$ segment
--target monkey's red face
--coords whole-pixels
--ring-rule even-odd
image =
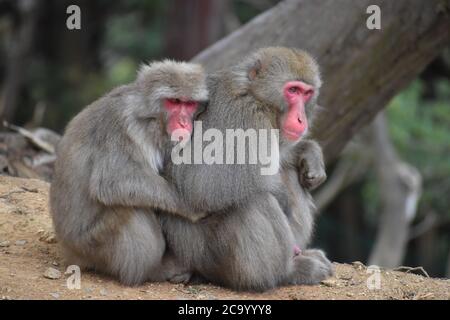
[[[298,140],[306,131],[308,127],[307,117],[305,111],[305,105],[312,97],[314,93],[314,87],[301,81],[290,81],[285,84],[283,90],[284,99],[285,99],[288,106],[288,110],[282,118],[281,129],[282,134],[287,140],[294,141]]]
[[[182,133],[183,136],[190,136],[193,130],[193,122],[194,116],[197,111],[199,107],[199,103],[188,99],[181,99],[176,98],[172,99],[164,99],[164,107],[167,113],[167,120],[166,131],[170,136],[176,130],[182,130],[177,133]]]

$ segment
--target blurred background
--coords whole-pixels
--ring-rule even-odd
[[[34,134],[36,128],[46,128],[60,134],[70,119],[85,106],[116,86],[132,81],[140,64],[154,59],[169,58],[189,60],[202,50],[276,4],[276,0],[127,0],[119,1],[97,0],[74,1],[58,0],[0,0],[0,119],[7,122],[0,132],[0,167],[2,174],[51,180],[51,158],[43,157],[40,136]],[[446,48],[414,81],[391,101],[386,110],[374,123],[354,137],[338,158],[328,165],[329,181],[314,194],[320,211],[316,231],[315,244],[325,249],[332,260],[339,262],[359,261],[393,267],[401,265],[422,266],[432,276],[450,278],[450,49]],[[380,170],[379,158],[397,168],[401,181],[396,194],[405,199],[406,208],[392,210],[389,197],[392,190],[383,186],[387,179]],[[67,30],[66,25],[66,8],[73,3],[81,7],[82,30]],[[397,250],[390,250],[397,245],[389,242],[398,231],[406,232],[406,242]]]

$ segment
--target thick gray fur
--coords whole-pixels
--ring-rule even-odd
[[[203,69],[198,65],[165,61],[150,64],[142,67],[135,82],[115,89],[87,107],[70,122],[58,147],[54,179],[50,191],[50,203],[55,232],[64,251],[67,262],[113,275],[123,283],[132,285],[141,283],[147,280],[161,281],[183,273],[176,265],[172,255],[167,251],[156,209],[162,209],[168,214],[175,214],[195,221],[204,215],[189,210],[175,190],[159,173],[163,166],[164,149],[170,141],[165,129],[166,116],[162,108],[162,98],[191,98],[200,102],[208,99]]]
[[[307,249],[313,231],[314,207],[309,191],[325,180],[322,151],[316,142],[307,139],[295,144],[280,140],[281,168],[278,174],[271,176],[260,176],[261,165],[184,164],[167,166],[166,174],[177,186],[185,201],[197,210],[209,212],[210,216],[196,224],[168,215],[163,216],[163,227],[168,245],[184,266],[210,281],[239,290],[261,291],[287,284],[315,284],[333,274],[333,266],[321,250]],[[216,128],[225,133],[225,129],[236,128],[277,128],[279,117],[286,109],[281,91],[282,84],[292,80],[302,80],[314,86],[317,92],[305,108],[310,119],[320,85],[320,79],[317,66],[313,59],[304,52],[283,48],[267,48],[256,52],[237,66],[217,73],[211,76],[208,83],[210,99],[207,109],[199,118],[203,123],[203,129]],[[290,208],[288,215],[280,205],[278,197],[280,193],[287,197]],[[299,256],[294,254],[295,245],[303,250]]]

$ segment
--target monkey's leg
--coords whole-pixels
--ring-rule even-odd
[[[211,281],[239,290],[264,291],[284,284],[316,284],[333,274],[333,266],[321,250],[303,250],[302,253],[296,255],[295,250],[297,243],[289,219],[282,211],[274,197],[266,194],[265,198],[255,199],[255,203],[245,210],[230,213],[218,228],[206,232],[209,236],[208,253],[199,268],[201,274]]]
[[[321,250],[307,249],[312,233],[314,221],[314,212],[315,208],[311,197],[308,191],[303,188],[297,178],[297,173],[295,169],[284,170],[285,183],[286,189],[289,193],[292,214],[289,218],[289,226],[295,238],[297,248],[301,249],[293,259],[294,266],[293,271],[289,278],[288,284],[315,284],[325,279],[333,274],[333,266]]]
[[[163,258],[161,266],[161,270],[164,275],[164,279],[176,284],[181,283],[188,283],[192,276],[192,272],[179,261],[176,257],[174,253],[169,250],[167,250]]]
[[[256,291],[264,291],[278,286],[286,282],[293,269],[293,259],[294,238],[290,230],[287,218],[280,208],[276,199],[269,193],[256,198],[254,202],[246,208],[219,217],[209,225],[204,225],[204,238],[208,240],[201,262],[195,261],[195,268],[202,276],[211,281],[237,290]]]
[[[77,252],[84,252],[81,262],[83,266],[114,276],[122,283],[129,285],[136,285],[148,281],[164,281],[168,279],[168,275],[173,273],[173,264],[163,264],[163,258],[166,248],[165,241],[159,221],[153,211],[143,210],[136,210],[128,208],[119,209],[115,208],[113,212],[104,212],[101,218],[94,227],[86,231],[89,235],[84,236],[86,240],[82,241],[83,245],[77,248]],[[114,214],[118,216],[128,215],[126,219],[121,220],[114,230],[106,219]]]
[[[326,179],[326,175],[324,162],[322,150],[318,143],[312,140],[304,140],[299,143],[296,150],[298,159],[297,162],[299,180],[301,185],[308,190],[312,190],[316,188],[322,184]]]

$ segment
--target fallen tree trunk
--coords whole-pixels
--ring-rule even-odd
[[[257,17],[241,28],[202,52],[192,60],[204,64],[209,71],[216,70],[240,60],[242,56],[258,48],[268,46],[285,46],[302,48],[312,53],[317,59],[322,68],[323,77],[325,82],[319,102],[325,109],[318,117],[313,134],[322,144],[327,160],[334,158],[346,143],[360,128],[369,123],[393,96],[419,74],[429,62],[435,58],[450,41],[450,0],[398,0],[394,1],[372,0],[353,1],[349,0],[334,1],[330,0],[286,0]],[[381,30],[369,30],[366,26],[366,21],[369,16],[366,12],[367,6],[377,4],[381,9]]]

